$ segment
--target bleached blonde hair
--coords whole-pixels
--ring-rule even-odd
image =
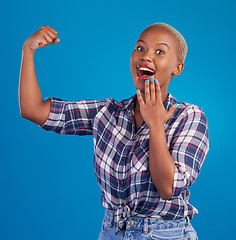
[[[179,47],[179,61],[183,63],[184,63],[186,56],[188,48],[187,49],[187,44],[184,38],[176,29],[169,25],[165,23],[159,22],[157,23],[155,23],[147,27],[144,31],[152,27],[159,27],[165,29],[171,33],[176,39],[178,41]]]

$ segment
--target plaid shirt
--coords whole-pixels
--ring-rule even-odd
[[[137,132],[135,131],[134,110],[136,95],[128,99],[120,101],[116,101],[111,98],[99,101],[91,100],[86,100],[75,102],[65,101],[55,98],[51,98],[51,110],[48,120],[41,126],[46,130],[50,130],[60,134],[87,135],[93,135],[94,147],[94,167],[96,176],[102,192],[102,202],[103,206],[113,212],[117,228],[117,232],[122,229],[128,217],[137,215],[161,218],[169,220],[182,218],[187,216],[191,218],[199,212],[189,202],[189,197],[190,193],[188,188],[196,179],[209,148],[209,142],[207,120],[200,107],[188,103],[182,102],[171,118],[165,124],[166,139],[168,148],[175,162],[175,170],[173,186],[173,194],[171,200],[162,200],[151,178],[149,168],[149,129],[145,122],[142,123]],[[165,110],[167,110],[174,104],[178,102],[170,93],[164,103]]]

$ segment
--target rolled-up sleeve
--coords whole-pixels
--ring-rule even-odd
[[[51,103],[51,107],[49,116],[47,120],[41,127],[48,131],[53,131],[60,134],[83,135],[92,135],[93,131],[93,120],[96,115],[101,108],[105,105],[106,101],[104,100],[99,101],[93,100],[84,100],[75,102],[71,101],[66,101],[56,98],[50,97]]]
[[[173,188],[172,199],[176,198],[189,186],[195,181],[199,173],[207,153],[209,149],[209,137],[207,120],[205,115],[202,111],[200,107],[194,105],[190,105],[185,108],[179,116],[177,120],[179,122],[172,140],[171,145],[170,152],[175,162],[175,171],[174,175]]]

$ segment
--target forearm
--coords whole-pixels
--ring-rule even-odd
[[[21,116],[30,120],[38,124],[42,124],[47,118],[49,113],[47,109],[51,108],[50,107],[50,101],[43,101],[41,91],[37,80],[34,63],[34,50],[26,49],[23,46],[22,55],[22,59],[20,72],[19,93],[19,102],[20,106]]]
[[[158,191],[162,199],[167,200],[171,198],[173,189],[173,183],[175,168],[175,163],[168,149],[166,141],[164,125],[162,124],[157,124],[153,127],[149,128],[150,132],[149,133],[149,164],[150,172],[152,180]]]

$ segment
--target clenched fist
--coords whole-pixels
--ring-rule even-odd
[[[35,51],[37,48],[44,47],[50,44],[55,44],[59,42],[60,40],[57,36],[58,32],[53,28],[47,25],[43,25],[45,26],[42,26],[26,40],[23,46],[23,49],[29,49]]]

